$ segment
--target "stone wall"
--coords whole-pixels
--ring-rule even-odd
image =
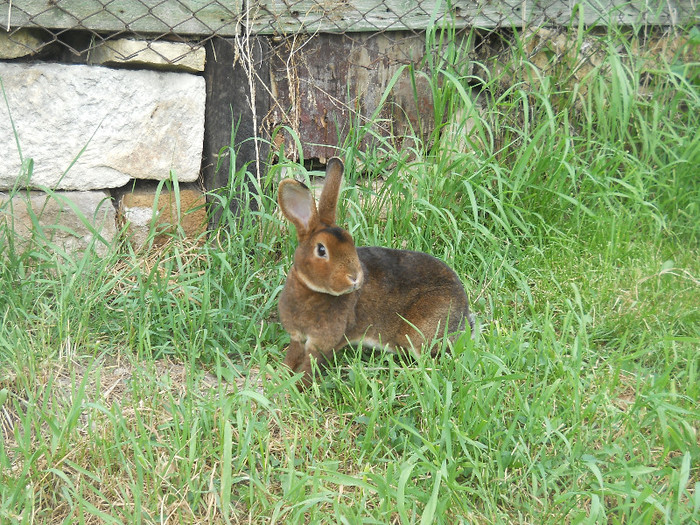
[[[33,55],[44,45],[39,34],[30,30],[14,31],[11,39],[0,33],[0,71],[4,96],[0,100],[0,221],[11,224],[19,239],[30,235],[33,220],[38,220],[45,232],[52,232],[53,242],[68,250],[87,248],[95,234],[102,239],[94,245],[102,252],[124,225],[135,248],[141,248],[153,224],[154,212],[160,233],[167,231],[169,222],[186,216],[183,226],[192,237],[200,235],[206,224],[205,201],[199,180],[202,160],[206,91],[204,78],[205,52],[183,43],[110,40],[92,50],[85,64],[57,63],[33,60]],[[169,190],[173,186],[146,182],[177,179],[180,198],[174,199]],[[173,210],[176,201],[183,209]]]

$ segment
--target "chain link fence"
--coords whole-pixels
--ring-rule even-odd
[[[0,4],[0,23],[10,32],[19,27],[34,27],[43,29],[57,41],[65,31],[82,29],[92,32],[99,42],[123,34],[140,34],[156,40],[171,37],[197,38],[200,42],[216,35],[230,37],[245,33],[260,34],[382,32],[400,30],[422,30],[431,25],[451,21],[458,27],[491,28],[538,25],[568,25],[573,16],[585,24],[662,25],[692,24],[698,22],[698,0],[584,0],[576,3],[559,0],[447,0],[421,0],[414,2],[399,0],[264,0],[249,2],[237,0],[2,0]]]
[[[674,57],[684,45],[659,36],[677,26],[687,26],[699,23],[697,0],[621,1],[586,0],[576,3],[560,0],[522,1],[512,0],[446,1],[362,0],[261,0],[255,1],[233,0],[1,0],[0,15],[3,41],[14,49],[18,60],[51,60],[91,63],[104,47],[124,38],[137,42],[117,57],[125,64],[148,52],[166,67],[178,67],[189,55],[209,49],[208,60],[217,60],[215,42],[223,42],[231,48],[233,61],[246,71],[249,81],[248,103],[265,114],[253,113],[259,124],[254,131],[274,141],[273,130],[284,124],[310,145],[306,157],[325,158],[334,152],[327,146],[336,143],[344,121],[358,123],[375,118],[381,132],[401,137],[406,129],[421,127],[421,112],[431,107],[429,87],[409,77],[394,78],[396,71],[405,65],[418,68],[429,61],[426,35],[436,27],[450,28],[444,35],[433,33],[433,60],[459,41],[461,51],[451,58],[464,61],[464,70],[475,76],[501,75],[503,82],[524,82],[523,70],[509,60],[514,45],[543,75],[559,72],[577,81],[597,66],[604,51],[594,36],[610,25],[625,26],[644,36],[650,56]],[[180,42],[176,51],[164,49],[162,43]],[[387,101],[385,89],[393,82],[391,99]],[[285,145],[297,157],[293,140]],[[4,58],[14,58],[13,51],[5,51]],[[470,69],[475,62],[486,66]]]

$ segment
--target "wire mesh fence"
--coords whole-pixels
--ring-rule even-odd
[[[91,52],[108,42],[125,36],[142,40],[143,46],[169,63],[177,63],[184,56],[163,53],[155,44],[161,41],[185,41],[195,50],[216,37],[243,38],[247,35],[270,35],[278,38],[275,52],[290,44],[279,45],[281,37],[298,40],[299,35],[364,33],[394,35],[399,39],[407,31],[417,34],[434,25],[450,25],[456,28],[478,28],[487,33],[503,29],[537,27],[567,27],[573,22],[589,26],[615,24],[635,26],[672,26],[700,22],[697,0],[648,1],[592,0],[576,3],[559,0],[500,0],[466,1],[422,0],[415,2],[396,0],[362,0],[354,2],[323,0],[261,0],[250,2],[237,0],[1,0],[0,5],[0,25],[6,33],[6,39],[18,49],[18,54],[49,54],[59,47],[75,56],[89,57]],[[76,32],[85,32],[82,38],[76,37]]]
[[[359,0],[352,2],[337,0],[263,0],[245,2],[241,0],[3,0],[0,4],[0,21],[8,31],[16,27],[36,27],[59,32],[70,29],[84,29],[97,33],[141,33],[163,37],[167,35],[192,36],[236,36],[245,31],[256,34],[376,32],[399,30],[420,30],[449,18],[459,27],[490,28],[550,24],[568,24],[574,13],[587,25],[613,23],[630,25],[696,23],[698,14],[696,0],[669,0],[659,1],[637,0],[584,0],[575,3],[561,0],[486,0],[479,1],[457,0],[421,0],[414,2],[399,0]]]
[[[1,0],[0,21],[5,58],[61,60],[71,62],[96,62],[104,48],[114,48],[115,61],[124,65],[148,55],[166,67],[179,67],[191,56],[209,47],[209,58],[217,59],[213,41],[224,42],[233,49],[233,61],[246,71],[250,80],[248,103],[255,107],[257,95],[267,100],[258,130],[271,139],[273,129],[285,124],[311,145],[305,155],[322,158],[334,153],[327,145],[337,142],[339,123],[375,119],[380,132],[402,137],[402,130],[421,128],[421,112],[431,107],[430,87],[415,76],[395,76],[402,66],[420,67],[441,57],[458,42],[460,51],[451,58],[463,61],[463,70],[475,76],[501,74],[505,82],[527,82],[517,65],[509,65],[508,56],[514,45],[542,75],[559,71],[576,81],[597,66],[602,50],[593,36],[610,24],[647,32],[651,44],[657,34],[679,25],[689,26],[699,21],[697,0],[587,0],[575,3],[562,0],[486,0],[476,1],[332,0]],[[650,46],[654,53],[675,53],[678,46]],[[436,28],[450,29],[444,36],[433,33],[432,47],[426,45],[427,35]],[[128,48],[114,45],[125,38],[133,42]],[[294,155],[295,144],[290,141],[285,145]],[[162,45],[174,42],[181,43],[177,48]],[[473,70],[473,63],[488,64]],[[386,87],[393,86],[388,101]]]

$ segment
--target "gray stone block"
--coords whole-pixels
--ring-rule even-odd
[[[12,59],[35,54],[40,51],[42,47],[46,44],[45,40],[39,37],[36,32],[28,29],[20,29],[10,32],[0,29],[0,59]]]
[[[194,48],[187,43],[177,42],[163,42],[129,39],[125,39],[108,40],[90,52],[89,59],[90,63],[98,64],[138,66],[171,70],[180,70],[188,72],[204,72],[206,53],[204,47]]]
[[[40,244],[63,250],[69,254],[84,251],[94,242],[95,252],[103,256],[117,235],[116,222],[116,212],[109,193],[102,191],[80,192],[57,192],[51,195],[43,192],[31,191],[17,193],[12,195],[0,192],[0,233],[13,235],[18,249],[23,250],[29,247],[32,236]],[[41,228],[39,232],[34,225],[34,217]]]
[[[181,182],[195,181],[199,177],[204,129],[205,83],[203,78],[185,73],[121,70],[85,65],[0,63],[0,73],[7,96],[10,114],[5,103],[0,104],[0,189],[8,189],[17,185],[31,187],[74,190],[89,190],[121,187],[131,179],[167,179],[172,169]],[[10,116],[11,115],[23,156],[34,160],[34,168],[29,180],[22,180],[20,159]]]

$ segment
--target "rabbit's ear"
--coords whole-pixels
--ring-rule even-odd
[[[336,220],[336,210],[343,177],[344,167],[342,160],[337,157],[328,159],[326,171],[326,178],[320,199],[318,209],[320,222],[329,225],[334,225]]]
[[[318,213],[311,193],[307,186],[293,179],[285,179],[280,184],[278,191],[278,202],[285,217],[295,225],[297,231],[297,235],[300,241],[304,239],[318,224]]]

